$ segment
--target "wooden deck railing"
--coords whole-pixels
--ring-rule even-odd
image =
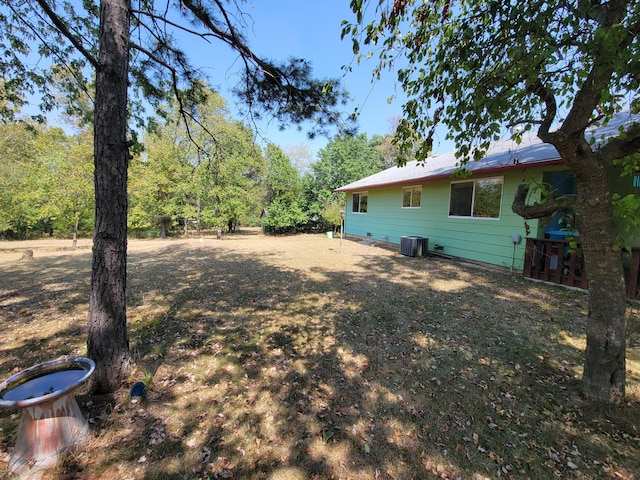
[[[627,290],[627,297],[631,299],[637,299],[640,297],[639,286],[640,281],[639,277],[640,269],[640,247],[633,247],[632,249],[631,262],[628,274],[626,273],[625,278]]]
[[[527,277],[564,285],[582,288],[587,288],[587,278],[580,244],[571,248],[570,242],[565,240],[558,240],[527,238],[526,242],[523,275]]]
[[[527,238],[526,242],[523,275],[526,277],[579,288],[588,288],[588,284],[581,246],[579,243],[571,245],[569,241],[545,239]],[[635,299],[640,298],[640,248],[634,247],[632,251],[630,267],[624,271],[628,298]]]

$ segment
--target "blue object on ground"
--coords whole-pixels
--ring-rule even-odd
[[[131,389],[130,394],[131,397],[144,397],[146,394],[146,387],[144,383],[142,382],[136,382]]]

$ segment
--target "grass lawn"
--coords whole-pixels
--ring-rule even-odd
[[[131,352],[136,363],[129,380],[115,395],[78,398],[91,426],[92,441],[67,457],[45,477],[49,479],[343,479],[403,479],[567,478],[640,479],[640,305],[630,304],[627,361],[627,404],[608,412],[595,411],[580,395],[587,301],[586,293],[528,281],[516,273],[437,258],[411,258],[383,248],[317,235],[270,237],[248,230],[224,237],[182,240],[131,240],[129,246],[128,313]],[[0,379],[31,365],[65,355],[84,355],[91,260],[90,244],[86,240],[73,252],[68,241],[0,243]],[[7,465],[20,415],[2,410],[0,414],[0,478],[9,478]],[[149,381],[148,397],[138,403],[127,395],[133,382]],[[20,260],[26,247],[34,250],[33,260]]]

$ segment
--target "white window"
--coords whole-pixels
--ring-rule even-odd
[[[352,198],[352,212],[357,213],[367,213],[368,197],[368,192],[356,192],[358,193],[353,193]]]
[[[412,186],[408,187],[403,187],[402,192],[403,190],[402,207],[405,208],[419,208],[421,205],[421,198],[422,186]]]
[[[449,216],[456,217],[487,218],[500,218],[501,204],[503,185],[503,180],[500,176],[495,178],[488,178],[466,181],[455,182],[451,183],[450,192],[450,199]]]

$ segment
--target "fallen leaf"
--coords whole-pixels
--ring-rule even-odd
[[[502,465],[503,461],[503,460],[499,455],[492,451],[489,452],[489,457],[494,461],[500,465]]]

